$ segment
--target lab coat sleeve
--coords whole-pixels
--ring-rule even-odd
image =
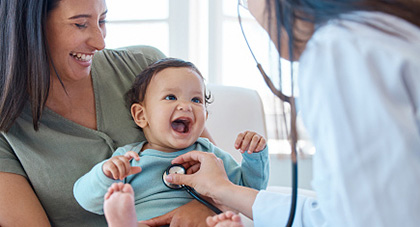
[[[253,216],[254,226],[259,227],[259,226],[270,227],[286,226],[289,216],[291,199],[291,195],[262,190],[258,194],[252,208]],[[309,226],[317,227],[326,225],[324,217],[318,204],[315,198],[307,197],[299,195],[297,201],[295,216],[293,224],[294,227]]]
[[[110,186],[114,183],[123,181],[110,179],[104,174],[102,170],[102,166],[108,159],[97,164],[87,173],[76,181],[73,188],[73,193],[76,200],[82,208],[90,212],[101,215],[104,214],[103,207],[104,200],[104,196]],[[118,149],[114,152],[113,156],[117,155],[121,155],[124,150],[122,149]]]

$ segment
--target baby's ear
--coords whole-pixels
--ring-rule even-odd
[[[131,114],[135,122],[139,127],[143,128],[147,126],[148,124],[148,123],[145,112],[145,108],[139,103],[133,103],[131,107]]]

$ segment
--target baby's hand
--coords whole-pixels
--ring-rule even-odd
[[[257,153],[264,149],[266,145],[266,140],[260,135],[255,132],[250,131],[246,131],[239,134],[235,142],[235,148],[240,150],[239,151],[244,154],[244,151],[248,151],[249,154],[253,153]]]
[[[102,169],[105,175],[110,178],[116,180],[122,180],[127,176],[141,172],[141,167],[132,167],[130,164],[130,160],[134,158],[137,161],[141,160],[140,159],[139,155],[135,152],[131,151],[129,151],[123,155],[115,156],[111,158],[103,164]]]

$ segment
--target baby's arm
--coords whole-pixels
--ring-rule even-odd
[[[92,168],[89,172],[77,180],[73,188],[74,197],[77,201],[85,210],[98,214],[103,214],[103,208],[104,196],[110,186],[114,183],[119,182],[128,175],[140,172],[142,168],[138,167],[131,167],[129,161],[133,158],[139,161],[139,157],[137,153],[131,151],[127,152],[123,148],[119,148],[114,154],[112,158],[99,163]]]
[[[252,131],[246,131],[239,134],[235,142],[235,148],[241,152],[243,157],[241,165],[241,178],[242,180],[240,184],[246,186],[251,187],[258,190],[267,188],[269,173],[269,164],[268,151],[266,141],[264,137],[257,133]]]
[[[239,151],[243,154],[247,150],[249,154],[261,152],[259,151],[263,150],[266,146],[266,139],[262,136],[255,132],[251,131],[244,131],[246,132],[239,133],[235,142],[235,148],[240,150]]]
[[[269,173],[269,158],[268,149],[265,138],[254,132],[246,131],[239,134],[235,143],[235,147],[240,149],[242,151],[242,163],[239,165],[232,156],[216,147],[212,148],[215,155],[223,160],[224,165],[227,175],[232,183],[245,186],[259,190],[267,188]],[[252,152],[243,152],[248,150]]]

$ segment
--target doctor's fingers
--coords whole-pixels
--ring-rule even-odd
[[[188,169],[195,165],[196,165],[201,163],[197,161],[189,161],[191,162],[176,163],[177,164],[181,164],[187,171],[188,173]],[[172,161],[172,164],[175,164],[175,162]]]
[[[195,187],[195,180],[191,179],[195,176],[194,175],[176,174],[170,174],[166,176],[165,180],[170,183],[172,184],[183,185],[187,185],[193,187]]]
[[[209,153],[200,151],[191,151],[187,153],[179,156],[172,160],[172,164],[179,164],[186,165],[183,167],[187,167],[187,165],[195,165],[193,164],[198,163],[209,162],[204,160],[217,158],[213,153]]]
[[[182,175],[182,176],[178,174],[174,180],[189,180],[186,182],[173,182],[172,179],[167,179],[167,181],[172,183],[179,184],[183,183],[193,187],[199,186],[202,187],[206,187],[207,184],[213,182],[213,180],[223,180],[228,179],[224,167],[223,161],[212,153],[208,153],[196,151],[193,151],[180,156],[179,155],[180,160],[174,159],[174,164],[177,161],[199,160],[200,164],[197,163],[192,171],[197,171],[192,175]],[[183,163],[182,161],[177,163]],[[170,174],[168,177],[172,177]],[[185,179],[182,177],[187,177]]]
[[[209,177],[213,175],[226,175],[226,173],[224,167],[223,160],[217,157],[214,153],[210,153],[197,151],[193,151],[185,154],[184,159],[187,160],[190,158],[194,160],[198,160],[195,166],[193,170],[198,172],[202,175],[205,175],[202,177]]]
[[[200,194],[203,196],[210,196],[211,191],[214,186],[212,180],[208,180],[212,178],[195,173],[197,174],[188,175],[180,174],[169,174],[166,178],[167,181],[174,184],[183,185],[187,185],[193,188]]]
[[[203,177],[210,179],[209,177],[226,176],[226,173],[224,167],[223,161],[212,153],[203,152],[199,151],[192,151],[185,154],[179,156],[172,161],[172,163],[176,163],[180,164],[187,163],[196,162],[196,164],[200,163],[199,169],[196,173],[195,175],[199,174]]]
[[[189,168],[187,168],[187,174],[193,174],[199,170],[201,165],[200,163],[196,163],[192,165],[191,164]]]

